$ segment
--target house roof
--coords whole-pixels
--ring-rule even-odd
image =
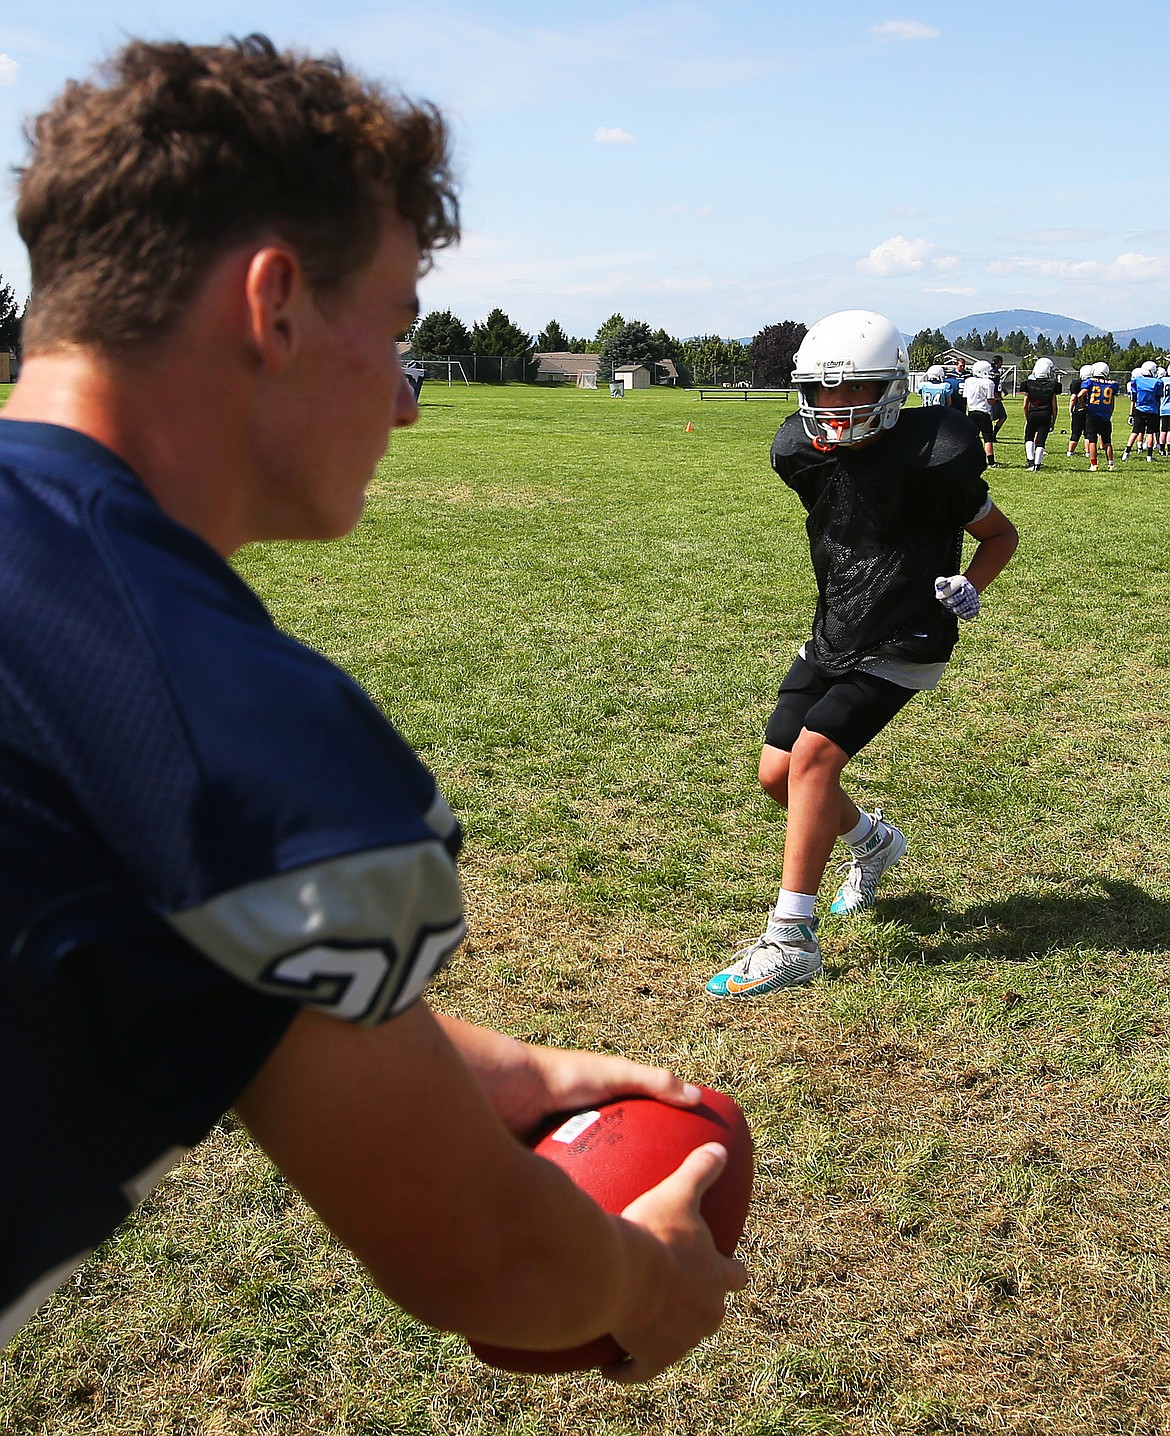
[[[639,372],[649,374],[650,370],[645,365],[637,364],[626,364],[624,365],[614,365],[614,371],[615,375],[625,373],[635,374]]]
[[[539,352],[534,356],[538,362],[538,374],[560,374],[573,375],[596,372],[600,362],[600,356],[595,353]]]
[[[952,360],[961,356],[969,363],[985,360],[989,362],[997,355],[1001,358],[1003,367],[1009,368],[1014,366],[1018,368],[1025,364],[1025,360],[1020,356],[1009,353],[1002,349],[993,351],[964,349],[953,346],[944,352],[944,359]]]

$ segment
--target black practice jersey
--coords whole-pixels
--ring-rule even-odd
[[[957,639],[957,620],[934,599],[934,579],[959,572],[963,528],[984,513],[988,503],[984,453],[975,428],[966,417],[946,408],[903,409],[895,426],[870,444],[817,451],[806,436],[799,414],[792,415],[777,432],[771,455],[774,469],[803,502],[818,599],[806,657],[830,674],[846,673],[871,656],[886,656],[920,664],[946,661]]]

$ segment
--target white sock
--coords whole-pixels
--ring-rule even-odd
[[[861,810],[859,821],[856,826],[841,836],[842,842],[851,847],[859,847],[865,843],[872,834],[877,821],[873,816]]]
[[[1029,463],[1033,462],[1034,458],[1034,445],[1033,441],[1029,440],[1025,442],[1026,457]]]
[[[1038,447],[1035,449],[1034,460],[1035,463],[1038,467],[1042,462],[1045,451],[1043,447]]]
[[[817,895],[797,893],[781,888],[774,908],[769,917],[768,926],[772,927],[797,922],[808,922],[814,914]]]

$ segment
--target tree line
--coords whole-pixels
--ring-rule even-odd
[[[747,343],[706,334],[681,340],[640,320],[628,320],[619,312],[608,317],[591,338],[570,336],[554,318],[535,336],[528,335],[499,308],[493,309],[482,323],[474,323],[470,329],[450,310],[432,312],[422,317],[409,333],[415,355],[425,360],[474,355],[518,359],[525,365],[526,377],[535,377],[537,353],[597,353],[599,380],[609,381],[615,369],[640,364],[654,372],[654,365],[666,360],[673,361],[682,384],[751,382],[764,386],[784,386],[790,383],[793,357],[807,327],[791,320],[767,326]]]
[[[1029,362],[1041,357],[1066,358],[1076,367],[1104,361],[1115,371],[1128,371],[1149,360],[1160,361],[1166,350],[1155,344],[1139,344],[1135,338],[1126,346],[1119,345],[1111,332],[1097,337],[1086,334],[1079,340],[1072,334],[1059,336],[1053,341],[1042,335],[1033,338],[1016,329],[1003,335],[995,327],[983,333],[973,328],[969,333],[949,342],[939,329],[924,329],[915,335],[909,346],[910,367],[920,372],[938,360],[947,349],[956,348],[967,351],[1002,352],[1019,356]]]

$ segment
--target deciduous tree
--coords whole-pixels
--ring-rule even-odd
[[[803,323],[790,320],[768,326],[755,335],[749,350],[751,366],[757,382],[767,386],[783,387],[790,384],[794,357],[808,329]]]

